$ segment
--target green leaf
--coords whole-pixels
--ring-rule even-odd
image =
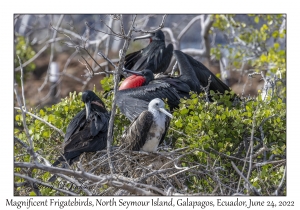
[[[181,116],[182,115],[184,115],[188,113],[188,109],[184,108],[180,111]]]
[[[16,121],[20,121],[20,115],[16,115],[15,118]]]
[[[278,43],[274,43],[274,47],[276,51],[280,46],[280,44]]]
[[[43,109],[40,110],[40,115],[43,116],[45,115],[45,113]]]
[[[221,115],[222,120],[226,119],[226,115],[224,114]]]
[[[44,131],[42,134],[43,137],[48,138],[50,137],[50,132],[48,131]]]
[[[68,106],[65,106],[64,109],[66,112],[69,110]]]
[[[264,54],[262,54],[260,58],[260,59],[262,62],[266,62],[267,60],[267,56]]]
[[[32,190],[29,194],[29,196],[36,196],[36,193],[33,191]]]

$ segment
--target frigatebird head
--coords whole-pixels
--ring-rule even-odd
[[[172,114],[168,112],[165,108],[165,104],[161,99],[157,98],[156,98],[152,100],[151,100],[148,106],[148,111],[153,112],[158,111],[163,113],[168,116],[168,117],[173,118]]]
[[[145,81],[143,85],[148,85],[150,81],[154,80],[154,75],[152,71],[148,69],[145,69],[141,71],[135,71],[124,69],[124,71],[131,74],[140,76],[144,77]]]
[[[165,39],[164,33],[160,30],[156,31],[155,33],[151,33],[141,36],[136,37],[132,40],[135,41],[140,39],[144,39],[149,38],[150,40],[150,42],[154,40],[157,41],[164,41]]]
[[[93,91],[87,90],[82,93],[82,101],[84,102],[86,110],[86,118],[87,120],[91,112],[92,108],[95,108],[101,112],[107,112],[105,105],[102,101]]]

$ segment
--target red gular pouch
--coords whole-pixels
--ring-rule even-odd
[[[143,76],[137,75],[134,75],[130,76],[123,81],[119,88],[119,90],[129,89],[139,87],[143,85],[146,81],[146,80]]]

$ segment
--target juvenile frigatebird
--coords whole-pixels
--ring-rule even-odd
[[[135,151],[156,152],[158,145],[162,143],[167,132],[172,115],[164,108],[165,106],[164,102],[160,98],[156,98],[151,100],[148,106],[148,110],[143,111],[130,125],[124,133],[122,137],[122,146],[129,150]]]
[[[145,69],[149,69],[154,73],[163,73],[168,67],[170,63],[172,57],[173,49],[173,44],[169,44],[165,48],[165,38],[164,34],[160,29],[154,33],[150,33],[146,35],[134,38],[134,42],[136,40],[149,38],[150,42],[148,46],[138,51],[126,55],[125,59],[124,68],[135,71],[140,71]]]
[[[193,91],[197,93],[203,92],[208,83],[209,78],[210,76],[211,82],[208,91],[211,90],[224,94],[226,90],[230,91],[230,88],[219,79],[202,64],[201,62],[197,61],[190,56],[176,49],[173,53],[178,65],[180,75],[176,77],[165,77],[154,79],[153,72],[147,69],[140,72],[136,72],[128,70],[123,70],[135,75],[133,75],[125,79],[122,83],[116,97],[117,104],[123,114],[125,114],[128,119],[132,120],[139,115],[142,111],[146,109],[148,102],[155,98],[166,99],[171,111],[179,105],[180,99],[184,97],[189,98],[189,92]]]
[[[64,144],[63,148],[64,150],[63,155],[58,158],[53,164],[54,167],[63,162],[67,161],[68,165],[72,165],[79,157],[82,153],[87,152],[93,152],[105,149],[107,144],[107,134],[109,121],[110,117],[110,113],[106,110],[105,105],[99,97],[92,91],[87,90],[82,93],[82,100],[85,105],[85,109],[83,109],[72,119],[67,128],[64,140]],[[48,180],[51,182],[55,181],[56,177],[55,175]],[[63,167],[68,167],[64,163]]]

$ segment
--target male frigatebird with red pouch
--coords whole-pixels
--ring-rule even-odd
[[[173,49],[173,44],[170,43],[166,48],[165,44],[165,38],[164,34],[160,29],[154,33],[150,33],[146,35],[134,38],[134,40],[147,39],[151,40],[148,46],[138,51],[126,55],[124,65],[125,69],[136,71],[141,71],[145,69],[151,70],[154,73],[161,73],[165,72],[169,65],[172,57]]]
[[[132,121],[143,111],[147,108],[148,103],[155,98],[166,99],[171,111],[179,105],[180,99],[184,97],[189,98],[189,92],[192,91],[197,93],[204,92],[203,88],[207,86],[209,77],[210,77],[211,81],[208,92],[211,90],[224,94],[226,90],[230,91],[230,88],[219,79],[201,63],[190,56],[176,49],[173,53],[178,65],[180,75],[176,77],[170,77],[170,76],[154,79],[153,72],[147,69],[138,72],[127,70],[123,70],[129,73],[134,74],[123,81],[117,94],[116,101],[117,99],[117,104],[123,114]]]
[[[137,72],[125,69],[125,72],[133,74],[125,79],[122,83],[119,88],[119,90],[129,89],[138,87],[146,85],[153,80],[154,80],[154,75],[152,71],[147,69],[139,72]]]

